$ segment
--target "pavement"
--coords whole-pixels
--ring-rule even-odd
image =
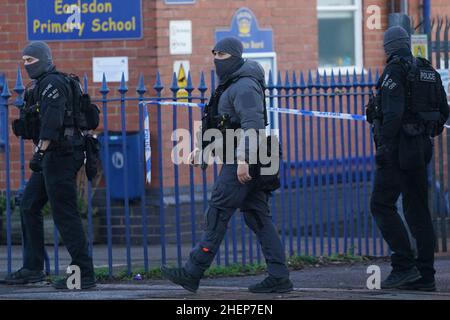
[[[165,280],[109,282],[98,284],[96,288],[82,291],[59,291],[54,289],[47,283],[18,286],[0,285],[0,300],[28,300],[32,299],[43,300],[155,300],[159,299],[182,300],[321,300],[450,300],[450,257],[439,257],[436,261],[436,279],[438,291],[429,293],[425,292],[394,290],[370,290],[365,286],[368,276],[367,269],[370,264],[380,266],[382,279],[386,277],[390,271],[389,262],[381,259],[362,263],[342,265],[315,266],[291,272],[291,277],[295,288],[293,292],[285,294],[253,294],[246,291],[249,285],[262,280],[266,275],[219,278],[210,278],[202,280],[201,285],[196,294],[191,293]]]

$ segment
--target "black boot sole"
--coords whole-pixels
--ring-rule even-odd
[[[252,293],[287,293],[293,291],[293,286],[289,287],[279,288],[275,288],[264,290],[252,290],[250,289],[248,290]]]
[[[193,293],[196,293],[197,291],[197,290],[186,286],[182,284],[177,284],[180,285],[184,288],[184,289]]]
[[[405,285],[398,288],[402,290],[413,291],[429,292],[433,292],[437,291],[437,289],[435,285],[433,286],[424,286],[409,284],[411,285],[406,284],[408,285]]]
[[[5,280],[4,279],[3,284],[10,285],[21,285],[37,283],[45,281],[45,275],[44,277],[34,278],[25,279],[17,280]]]
[[[404,290],[411,291],[430,292],[435,292],[437,291],[436,287],[432,288],[420,287],[402,287],[398,289]]]
[[[415,275],[411,275],[410,277],[406,278],[401,282],[395,285],[385,286],[381,285],[381,289],[397,289],[408,284],[418,280],[421,279],[421,275],[419,274]]]

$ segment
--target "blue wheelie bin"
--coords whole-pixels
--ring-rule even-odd
[[[127,187],[128,191],[128,196],[130,200],[140,198],[142,192],[140,187],[141,179],[139,178],[143,177],[143,168],[141,168],[139,142],[140,144],[139,132],[128,132],[126,136],[127,166],[125,169],[123,149],[123,142],[121,132],[110,132],[108,137],[109,155],[109,159],[106,160],[109,162],[109,174],[110,194],[112,199],[119,200],[124,200],[125,196],[124,187],[124,171],[126,168],[128,175]],[[100,145],[100,156],[103,168],[105,171],[105,153],[104,155],[106,145],[104,135],[100,134],[98,137]]]

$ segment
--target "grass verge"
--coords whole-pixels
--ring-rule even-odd
[[[329,265],[336,265],[345,264],[345,265],[370,261],[371,257],[348,255],[350,254],[339,254],[335,255],[319,257],[307,256],[294,256],[287,259],[287,264],[290,270],[300,270],[306,267],[317,267]],[[128,273],[126,269],[117,270],[111,278],[109,275],[108,268],[98,268],[95,270],[96,274],[97,280],[101,282],[108,281],[130,281],[139,278],[142,280],[155,280],[162,279],[159,268],[153,268],[146,271],[142,268],[137,268],[132,270],[131,274]],[[229,277],[248,276],[262,274],[266,271],[266,264],[249,264],[245,265],[237,264],[232,264],[227,266],[213,266],[205,272],[205,277],[208,278]]]

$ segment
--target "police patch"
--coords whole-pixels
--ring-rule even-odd
[[[422,70],[420,70],[420,81],[427,82],[435,83],[436,81],[436,75],[434,71]]]
[[[53,98],[54,100],[56,99],[60,96],[59,92],[57,88],[55,88],[52,92],[47,95],[47,98]]]
[[[397,87],[397,83],[391,78],[387,79],[385,79],[384,82],[383,86],[389,89],[390,90],[392,90],[396,88]]]
[[[385,74],[387,75],[385,76],[381,85],[382,88],[384,86],[386,82],[389,77],[389,74]]]
[[[42,93],[42,96],[45,96],[47,93],[53,86],[52,84],[48,84],[48,85],[44,90]]]

